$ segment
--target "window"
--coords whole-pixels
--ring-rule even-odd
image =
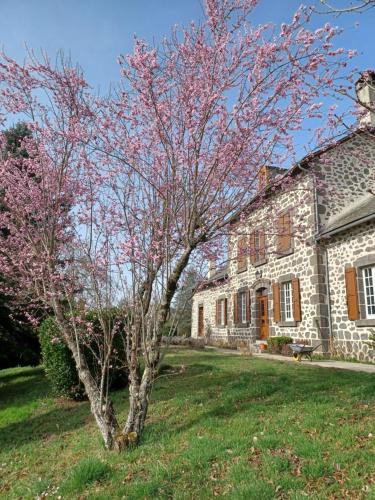
[[[247,321],[247,315],[246,306],[247,308],[246,299],[246,291],[242,291],[244,292],[240,292],[238,298],[239,296],[239,320],[241,324],[245,324]]]
[[[277,236],[277,251],[282,254],[289,252],[292,248],[292,243],[291,218],[290,213],[285,213],[279,217],[278,221]]]
[[[289,282],[287,282],[283,283],[283,287],[284,309],[283,307],[285,321],[293,321],[293,311],[292,290],[292,284],[290,280]]]
[[[369,267],[364,267],[362,270],[363,274],[364,290],[365,300],[366,314],[366,318],[371,319],[375,319],[375,266],[371,266]]]
[[[228,299],[225,298],[217,300],[216,305],[216,322],[217,326],[226,326],[227,324],[227,300]]]

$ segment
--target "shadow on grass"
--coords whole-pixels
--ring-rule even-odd
[[[148,439],[154,440],[153,435],[182,433],[197,425],[205,425],[209,421],[215,421],[219,427],[221,419],[227,419],[249,411],[255,416],[262,413],[267,407],[270,413],[276,413],[281,406],[297,403],[303,405],[323,405],[333,402],[339,406],[342,402],[343,394],[345,400],[366,400],[375,396],[372,374],[359,374],[351,372],[327,370],[323,368],[297,366],[249,360],[249,366],[239,366],[237,371],[228,365],[231,360],[221,358],[215,366],[197,363],[187,366],[186,373],[165,380],[156,386],[153,399],[156,403],[175,399],[183,402],[189,399],[192,407],[196,406],[198,415],[188,418],[188,416],[168,430],[163,417],[159,421],[150,423],[147,431]],[[213,361],[212,357],[200,356],[200,360],[208,360]]]
[[[12,423],[0,428],[0,439],[2,451],[13,449],[39,440],[41,445],[44,440],[49,441],[59,436],[63,433],[76,430],[86,424],[86,419],[90,413],[88,403],[72,403],[70,407],[64,408],[57,408],[35,416]]]
[[[42,366],[36,367],[20,367],[9,369],[0,370],[0,384],[7,384],[19,378],[26,378],[40,376],[44,376],[44,370]]]

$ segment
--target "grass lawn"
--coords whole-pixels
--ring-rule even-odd
[[[86,402],[76,403],[53,399],[41,368],[19,368],[0,371],[0,499],[6,499],[47,497],[105,499],[120,498],[201,499],[226,496],[235,499],[363,499],[375,499],[375,403],[374,375],[332,370],[229,355],[225,356],[210,351],[172,350],[165,360],[168,365],[156,383],[144,437],[139,447],[119,455],[104,450]],[[113,396],[124,417],[126,410],[126,392],[118,391]]]

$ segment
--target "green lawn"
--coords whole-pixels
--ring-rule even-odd
[[[156,383],[145,434],[139,447],[120,455],[106,452],[102,446],[86,402],[74,403],[53,399],[41,368],[19,368],[0,371],[0,499],[35,498],[48,491],[48,497],[104,499],[121,498],[201,499],[226,496],[235,499],[362,499],[375,499],[375,425],[375,387],[373,375],[218,354],[214,352],[180,350],[172,351],[166,358],[167,366]],[[126,393],[121,391],[113,395],[124,416],[126,409]]]

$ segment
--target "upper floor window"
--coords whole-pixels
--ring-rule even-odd
[[[241,236],[238,238],[237,245],[237,270],[238,272],[245,271],[247,268],[247,240],[246,236]]]
[[[250,256],[252,264],[256,264],[265,260],[265,233],[263,227],[252,232],[250,239]]]
[[[278,218],[277,229],[277,251],[282,254],[288,252],[292,250],[292,231],[291,216],[289,211]]]
[[[375,266],[370,266],[362,268],[363,276],[364,290],[365,300],[366,314],[366,318],[371,319],[375,319]]]

